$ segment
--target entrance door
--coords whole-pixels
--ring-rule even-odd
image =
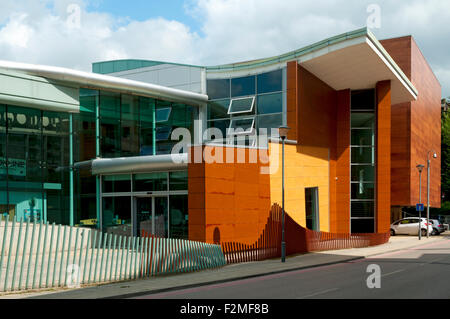
[[[311,230],[320,231],[319,222],[318,199],[318,190],[317,186],[312,188],[305,188],[305,201],[306,223],[306,227]]]
[[[134,234],[138,236],[142,235],[142,231],[160,237],[168,237],[168,209],[167,196],[159,197],[148,196],[146,197],[135,197],[135,212]]]

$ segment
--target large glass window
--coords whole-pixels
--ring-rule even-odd
[[[240,130],[246,132],[245,134],[252,134],[255,132],[249,128],[251,123],[247,120],[251,117],[254,121],[252,128],[258,132],[260,128],[267,129],[269,135],[272,128],[277,128],[283,124],[283,107],[285,95],[283,92],[283,69],[273,71],[259,74],[255,76],[248,76],[228,79],[212,80],[207,80],[207,90],[210,101],[208,103],[207,110],[208,128],[212,127],[217,128],[223,132],[223,142],[225,143],[227,135],[227,128],[231,128],[238,127],[240,123],[248,124]],[[228,88],[231,93],[227,93]],[[217,94],[220,90],[221,94]]]
[[[353,91],[351,95],[351,229],[352,233],[374,232],[375,228],[375,126],[375,113],[374,109],[375,101],[373,90],[363,90],[359,91]]]

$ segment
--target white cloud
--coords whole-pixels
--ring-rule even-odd
[[[90,70],[92,62],[112,59],[135,58],[207,65],[220,64],[262,58],[287,52],[344,32],[350,31],[364,26],[368,18],[367,7],[374,0],[320,0],[310,1],[288,0],[186,0],[186,12],[200,22],[201,29],[197,32],[181,22],[160,18],[150,17],[145,21],[134,21],[125,17],[114,17],[106,13],[86,11],[86,2],[95,0],[2,0],[0,6],[0,59],[54,65],[86,70]],[[443,87],[443,94],[450,95],[450,60],[447,56],[450,51],[450,26],[450,1],[444,0],[418,1],[396,1],[380,0],[375,3],[381,7],[381,29],[372,30],[379,39],[412,34],[427,59],[435,71]],[[81,12],[79,29],[67,23],[70,13],[66,10],[71,3],[79,3]]]
[[[17,48],[26,49],[28,45],[30,39],[34,34],[34,29],[22,22],[28,17],[26,13],[21,14],[13,14],[10,20],[0,31],[0,46],[4,45],[4,46],[8,47],[13,50]]]

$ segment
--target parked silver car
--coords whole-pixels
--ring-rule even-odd
[[[401,219],[391,224],[390,228],[391,236],[394,236],[399,234],[406,235],[418,235],[419,224],[419,217],[410,217],[408,218]],[[422,236],[427,236],[427,227],[430,234],[434,231],[430,221],[428,225],[426,218],[421,218],[421,225],[420,227]]]
[[[430,219],[430,223],[432,224],[433,230],[432,234],[435,235],[439,235],[444,232],[445,232],[445,228],[443,224],[438,220],[434,219]]]

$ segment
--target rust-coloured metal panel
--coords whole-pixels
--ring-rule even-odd
[[[234,162],[226,163],[226,147],[218,146],[203,146],[203,151],[210,154],[213,149],[224,154],[223,163],[209,163],[204,161],[200,163],[188,163],[188,172],[189,239],[212,243],[218,243],[226,241],[238,241],[245,244],[253,243],[259,236],[265,225],[270,207],[270,175],[261,173],[261,167],[266,165],[261,163],[257,154],[257,162],[251,163],[249,159],[250,153],[256,151],[251,149],[231,148],[234,155]],[[245,155],[245,164],[237,161],[240,151]]]
[[[380,41],[391,56],[409,78],[418,91],[418,100],[411,102],[393,105],[391,111],[392,123],[391,146],[391,206],[414,206],[419,200],[419,178],[416,165],[421,164],[426,165],[428,151],[433,150],[438,154],[438,158],[431,161],[430,207],[440,207],[440,134],[440,110],[441,88],[438,81],[414,40],[411,36],[399,37]],[[422,202],[426,202],[426,191],[427,177],[425,172],[422,177]]]
[[[287,100],[287,125],[291,128],[288,134],[288,140],[296,140],[297,136],[297,113],[299,96],[298,93],[298,66],[297,61],[292,61],[287,63],[287,94],[286,92]]]
[[[331,232],[340,233],[350,233],[350,111],[350,90],[342,90],[337,92],[336,134],[336,211],[335,218],[331,220]]]
[[[297,140],[300,145],[310,146],[320,148],[326,148],[329,150],[327,158],[322,159],[329,161],[329,221],[331,230],[344,229],[337,224],[343,223],[345,224],[348,220],[341,221],[342,216],[336,212],[342,212],[342,207],[337,208],[337,183],[336,179],[337,169],[337,140],[341,134],[337,130],[337,107],[338,95],[336,91],[314,75],[299,65],[298,70],[298,86],[297,133]],[[349,143],[349,138],[347,142],[347,148]]]
[[[390,228],[391,191],[391,85],[389,80],[378,82],[376,86],[377,101],[376,110],[377,119],[376,124],[377,128],[376,133],[376,217],[377,233],[383,233],[388,232]]]

